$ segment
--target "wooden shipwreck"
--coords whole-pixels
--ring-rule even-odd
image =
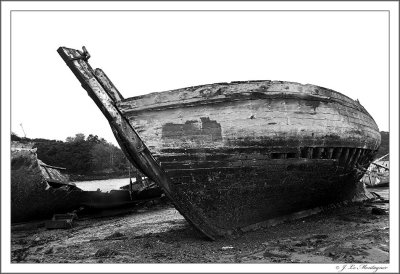
[[[380,135],[377,125],[370,115],[359,103],[340,93],[314,85],[280,81],[254,81],[211,84],[151,94],[124,99],[102,70],[92,68],[88,63],[89,53],[85,50],[81,51],[60,46],[58,52],[108,120],[118,142],[129,160],[142,172],[161,187],[180,213],[200,231],[210,239],[235,234],[263,224],[272,218],[320,206],[351,199],[365,191],[359,181],[380,145]]]
[[[385,187],[389,186],[390,173],[389,170],[389,154],[386,154],[378,159],[374,160],[368,168],[365,173],[361,180],[366,186],[367,187]]]
[[[56,214],[63,214],[75,210],[84,209],[88,213],[105,210],[121,208],[129,208],[134,206],[141,202],[159,198],[162,195],[160,189],[149,186],[144,186],[140,192],[131,192],[128,190],[112,190],[106,193],[99,191],[84,191],[77,187],[75,183],[69,181],[69,177],[65,172],[65,168],[48,165],[37,158],[36,148],[33,148],[34,143],[28,143],[12,142],[11,147],[11,219],[12,223],[22,222],[47,219]],[[59,225],[55,221],[54,225]]]
[[[47,165],[37,158],[36,148],[32,148],[34,143],[26,143],[12,142],[11,147],[11,223],[22,222],[32,220],[49,218],[55,213],[60,212],[64,213],[78,208],[83,197],[84,193],[81,189],[77,188],[75,184],[70,182],[68,175],[63,173],[63,168]]]

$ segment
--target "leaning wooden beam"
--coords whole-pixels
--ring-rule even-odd
[[[53,166],[49,165],[42,163],[44,164],[40,164],[41,166],[46,167],[47,167],[59,170],[66,170],[66,168],[62,167]]]
[[[87,61],[89,56],[85,48],[83,52],[77,50],[64,47],[60,47],[57,51],[88,93],[107,119],[117,140],[125,154],[132,164],[136,167],[144,174],[159,185],[174,204],[178,211],[192,224],[201,232],[210,239],[215,239],[214,235],[216,229],[211,224],[207,224],[205,219],[197,209],[185,207],[185,203],[177,203],[172,190],[165,173],[160,164],[156,161],[147,147],[126,118],[121,113],[115,105],[118,101],[123,99],[123,97],[104,73],[101,69],[93,70]]]
[[[130,154],[130,156],[136,166],[148,177],[152,180],[158,182],[163,185],[168,189],[165,174],[162,169],[153,157],[146,146],[135,131],[121,114],[115,106],[112,97],[107,93],[105,89],[97,79],[94,71],[88,63],[83,54],[77,50],[60,47],[58,52],[70,68],[81,83],[83,87],[101,110],[111,125],[116,131],[125,147],[129,147],[129,150],[135,152]]]
[[[111,81],[108,77],[101,69],[97,68],[96,70],[95,68],[95,75],[96,77],[103,86],[109,93],[109,94],[115,102],[116,102],[120,101],[124,99],[123,97],[118,90]]]
[[[389,168],[382,165],[378,164],[374,162],[370,163],[384,169],[389,170]]]

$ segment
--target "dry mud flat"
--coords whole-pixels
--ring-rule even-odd
[[[344,207],[328,209],[318,214],[302,219],[288,222],[260,230],[246,233],[235,239],[225,239],[212,242],[205,239],[193,229],[171,205],[160,205],[150,208],[136,209],[134,213],[119,216],[76,220],[72,229],[62,230],[47,230],[43,227],[27,230],[20,226],[12,227],[11,252],[13,263],[389,263],[389,230],[388,203],[377,201],[350,205]]]

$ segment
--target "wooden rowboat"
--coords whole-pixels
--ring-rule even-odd
[[[60,46],[58,52],[108,120],[118,142],[129,160],[142,172],[161,187],[180,213],[209,239],[236,234],[261,225],[273,218],[324,205],[352,199],[365,190],[359,182],[365,168],[369,166],[380,144],[380,133],[374,120],[359,103],[338,92],[318,86],[279,81],[256,81],[221,83],[191,87],[124,99],[102,70],[92,69],[88,62],[89,55],[86,50],[81,51]]]

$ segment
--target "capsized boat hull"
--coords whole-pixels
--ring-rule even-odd
[[[380,143],[379,130],[373,119],[359,103],[337,92],[317,86],[277,81],[256,81],[224,83],[200,86],[124,99],[109,81],[103,81],[103,71],[91,69],[82,52],[60,47],[58,51],[109,121],[115,135],[128,159],[161,187],[184,217],[210,239],[234,234],[274,217],[323,205],[353,199],[365,190],[358,182],[363,174],[361,170],[369,165]]]

